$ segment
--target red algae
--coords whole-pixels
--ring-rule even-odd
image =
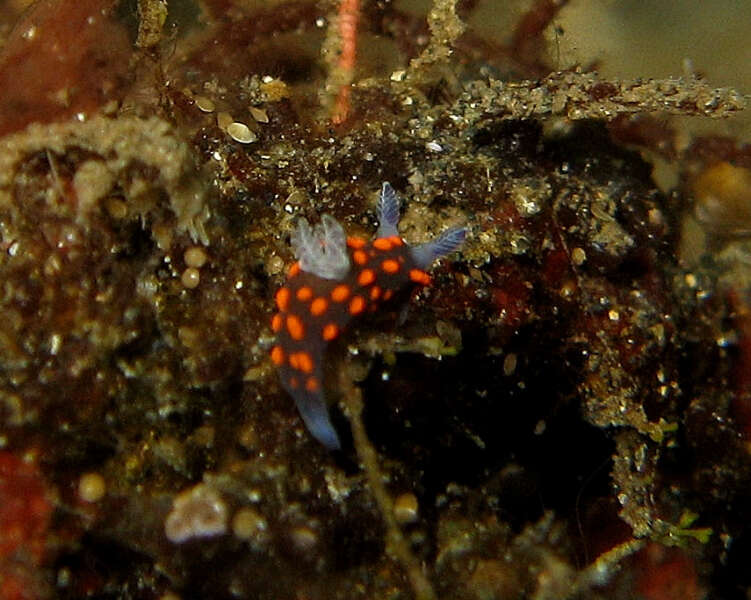
[[[649,545],[634,557],[640,566],[634,591],[640,595],[644,600],[673,600],[679,598],[685,600],[699,600],[704,597],[704,592],[699,585],[695,562],[689,554],[682,550],[674,548],[668,548],[654,543]]]
[[[47,595],[46,573],[43,568],[47,551],[48,542],[47,538],[53,507],[40,472],[35,464],[23,461],[10,452],[0,450],[0,600],[29,600]]]
[[[16,552],[25,551],[37,562],[42,560],[45,550],[45,537],[52,510],[41,475],[36,466],[22,461],[9,452],[0,452],[0,560],[6,560]]]
[[[116,21],[113,14],[115,3],[110,0],[44,0],[35,4],[16,25],[0,51],[0,135],[18,131],[33,122],[47,123],[67,119],[79,113],[85,115],[97,110],[110,100],[117,100],[122,96],[124,85],[128,78],[128,61],[131,55],[131,48],[124,26]]]

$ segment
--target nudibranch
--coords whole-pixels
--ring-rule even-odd
[[[448,229],[431,241],[417,246],[410,246],[398,235],[399,200],[390,183],[384,182],[376,208],[379,224],[376,239],[370,242],[358,237],[347,237],[341,225],[331,215],[323,215],[320,225],[313,227],[303,218],[290,238],[297,261],[290,268],[287,281],[275,294],[277,311],[270,322],[277,339],[271,351],[271,360],[278,369],[283,386],[294,399],[301,416],[311,434],[329,449],[340,449],[340,440],[330,420],[323,389],[323,359],[328,344],[339,337],[352,319],[375,311],[381,305],[409,286],[429,284],[431,280],[426,271],[435,260],[459,248],[467,234],[464,228]]]

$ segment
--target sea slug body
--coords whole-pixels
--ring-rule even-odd
[[[278,369],[283,386],[295,400],[298,410],[311,434],[329,449],[340,449],[339,438],[330,420],[323,390],[323,359],[327,345],[338,337],[353,318],[373,311],[409,286],[430,284],[430,276],[425,272],[435,260],[459,248],[466,236],[466,228],[454,228],[447,230],[429,242],[411,247],[398,235],[399,201],[390,183],[384,182],[377,206],[379,225],[376,239],[370,242],[358,237],[347,237],[341,225],[331,215],[324,215],[320,224],[312,228],[304,218],[300,221],[291,239],[297,261],[289,270],[287,282],[275,294],[276,311],[270,324],[276,336],[276,342],[271,351],[271,360]]]

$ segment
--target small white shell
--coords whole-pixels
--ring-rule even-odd
[[[246,124],[239,122],[233,122],[228,125],[226,131],[235,141],[242,143],[251,143],[256,141],[257,137],[255,133],[250,130]]]

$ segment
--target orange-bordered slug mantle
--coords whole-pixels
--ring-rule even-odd
[[[340,336],[345,327],[355,318],[376,310],[407,286],[427,285],[432,281],[426,271],[435,260],[459,248],[466,235],[466,228],[450,228],[427,243],[411,247],[398,234],[399,200],[390,184],[386,181],[382,186],[377,208],[379,226],[376,239],[370,241],[357,237],[347,237],[341,225],[331,215],[324,215],[320,224],[312,228],[305,219],[300,219],[291,241],[297,261],[290,269],[285,285],[278,290],[275,296],[277,310],[272,319],[272,329],[276,335],[276,342],[271,351],[271,359],[279,372],[282,385],[294,399],[301,416],[311,434],[329,449],[340,449],[339,437],[331,423],[324,395],[322,363],[327,345]]]

